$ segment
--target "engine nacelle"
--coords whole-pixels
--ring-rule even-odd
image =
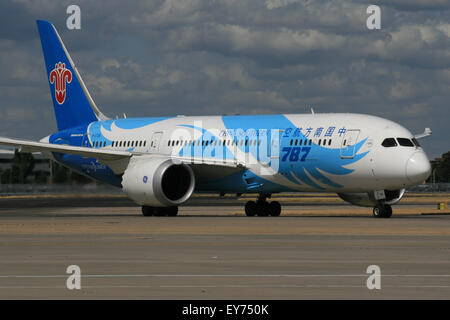
[[[129,164],[122,177],[122,186],[125,193],[138,204],[158,207],[177,206],[185,202],[192,195],[195,185],[195,178],[192,170],[188,165],[180,163],[174,163],[171,159],[157,158],[144,158],[142,159],[131,159]]]
[[[345,201],[350,203],[354,205],[366,207],[372,207],[377,206],[378,202],[375,198],[374,192],[367,193],[338,193],[339,197]],[[404,194],[405,188],[400,190],[384,190],[386,198],[384,201],[385,204],[391,205],[395,204],[400,201]]]

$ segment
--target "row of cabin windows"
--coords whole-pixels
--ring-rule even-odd
[[[202,140],[204,141],[196,140],[197,141],[189,140],[191,141],[185,140],[186,141],[180,140],[168,140],[167,146],[196,146],[194,145],[201,146],[206,146],[210,145],[215,146],[221,146],[219,145],[226,146],[235,145],[246,146],[250,145],[251,146],[261,145],[262,140],[256,141],[258,140],[225,140],[221,141],[215,140]],[[313,140],[304,139],[306,140],[291,139],[290,144],[291,145],[299,146],[304,145],[311,145]],[[318,145],[331,145],[332,141],[331,139],[318,139]]]
[[[292,139],[290,140],[290,144],[291,146],[296,145],[294,146],[300,145],[298,146],[304,145],[304,146],[313,144],[312,143],[312,140],[306,139],[305,140],[299,139]],[[323,145],[324,146],[328,144],[329,145],[331,145],[332,141],[331,139],[319,139],[317,144],[319,145]]]
[[[130,141],[113,141],[112,143],[112,147],[145,147],[146,145],[146,140],[132,141],[128,140]]]
[[[97,141],[93,142],[93,147],[97,148],[100,147],[105,147],[106,145],[106,141]]]
[[[420,147],[420,145],[418,141],[414,138],[410,140],[411,139],[405,138],[396,138],[398,139],[392,138],[387,138],[382,142],[382,146],[387,147],[395,147],[399,145],[402,146],[408,147],[412,147],[417,146],[415,147]],[[398,141],[398,145],[397,143]]]
[[[146,141],[112,141],[111,146],[112,147],[145,147],[146,145]],[[96,141],[93,143],[93,147],[97,148],[100,147],[105,147],[106,145],[106,141]]]
[[[186,141],[180,140],[168,140],[167,146],[202,146],[206,146],[210,145],[215,146],[228,146],[233,145],[248,146],[248,145],[252,146],[261,145],[261,140],[257,141],[258,140],[225,140],[221,141],[217,140],[201,140],[203,141],[198,140],[194,141],[195,140],[184,140]]]

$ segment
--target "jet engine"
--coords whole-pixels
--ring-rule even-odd
[[[345,201],[350,203],[354,205],[366,207],[375,207],[378,203],[375,197],[374,192],[369,192],[367,193],[338,193],[338,196]],[[388,205],[393,205],[400,201],[404,194],[405,189],[398,190],[384,190],[385,194],[385,199],[384,203]]]
[[[143,205],[156,207],[177,206],[185,202],[192,195],[195,185],[195,178],[192,170],[188,165],[180,163],[176,163],[170,159],[164,158],[144,158],[140,159],[131,159],[129,164],[122,177],[122,186],[125,193],[138,204]]]

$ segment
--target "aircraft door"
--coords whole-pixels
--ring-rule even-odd
[[[89,137],[89,133],[86,133],[83,135],[82,142],[81,146],[84,147],[89,147],[90,141]]]
[[[271,172],[276,174],[279,170],[280,166],[280,150],[282,135],[284,134],[284,130],[275,129],[271,129],[273,130],[270,130],[270,145],[269,143],[270,149],[269,148],[270,156],[270,166],[273,171]]]
[[[342,139],[341,146],[341,158],[351,159],[354,157],[356,144],[358,142],[358,138],[360,133],[360,129],[348,129],[344,135]]]
[[[151,138],[150,143],[150,148],[149,148],[151,153],[157,153],[159,150],[160,141],[162,136],[162,132],[154,132]]]

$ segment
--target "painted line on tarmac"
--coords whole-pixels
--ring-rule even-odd
[[[284,277],[289,278],[324,277],[367,277],[369,274],[127,274],[81,274],[81,277],[86,278],[120,278],[143,277],[159,277],[164,278],[175,277],[173,278],[189,277],[219,278],[223,277],[260,278],[280,278]],[[434,277],[443,278],[450,277],[450,274],[396,274],[382,274],[381,277]],[[70,275],[66,274],[67,275],[0,275],[0,278],[66,278]]]

